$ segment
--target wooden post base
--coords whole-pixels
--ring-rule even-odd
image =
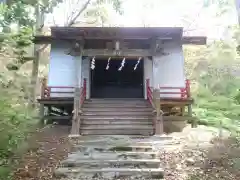
[[[44,105],[42,104],[40,104],[39,111],[39,121],[41,125],[44,125],[44,114],[45,116],[44,111]]]
[[[156,112],[155,128],[155,135],[160,135],[164,133],[163,124],[163,119],[162,115],[163,115],[161,108],[160,99],[160,90],[158,89],[154,89],[153,94],[155,104]]]

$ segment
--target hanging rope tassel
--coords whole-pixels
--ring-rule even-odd
[[[94,70],[95,68],[95,57],[93,57],[91,63],[91,69]]]
[[[125,58],[124,57],[121,63],[121,67],[119,67],[118,71],[121,71],[124,66],[125,62]]]
[[[110,66],[110,62],[111,58],[110,56],[108,59],[107,67],[106,65],[106,70],[108,70]]]
[[[139,58],[136,64],[135,63],[134,72],[136,70],[139,64],[141,59],[142,59],[140,56]]]

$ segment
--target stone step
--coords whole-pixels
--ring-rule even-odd
[[[153,146],[147,145],[136,145],[138,144],[133,145],[129,145],[129,143],[127,142],[124,144],[115,146],[105,145],[107,144],[97,145],[90,145],[84,146],[86,145],[75,145],[74,147],[75,151],[86,152],[94,152],[92,151],[101,152],[154,152],[154,150]]]
[[[156,152],[140,152],[134,151],[130,152],[126,151],[118,152],[106,152],[102,151],[104,152],[88,152],[90,153],[84,152],[77,152],[69,154],[68,159],[76,159],[74,160],[81,159],[89,159],[98,160],[103,159],[107,160],[114,159],[130,159],[154,159],[160,155]]]
[[[151,129],[125,129],[127,130],[122,129],[118,129],[110,130],[112,129],[106,130],[97,129],[99,130],[93,130],[81,129],[80,132],[81,130],[80,134],[85,136],[86,135],[138,135],[149,136],[153,135],[153,128]]]
[[[57,178],[67,177],[70,176],[69,174],[71,174],[71,177],[74,175],[72,174],[76,175],[76,179],[80,179],[82,175],[85,178],[87,174],[88,179],[89,178],[93,178],[98,174],[102,177],[108,176],[106,177],[110,178],[115,179],[119,177],[130,176],[140,176],[138,175],[145,177],[145,179],[162,179],[163,177],[164,170],[162,168],[146,169],[141,169],[133,168],[135,169],[127,168],[97,168],[93,169],[73,168],[60,168],[55,171],[54,176]],[[109,173],[111,173],[111,176],[109,176]]]
[[[83,167],[87,168],[96,167],[102,168],[105,167],[116,167],[114,166],[120,167],[124,166],[125,167],[129,166],[136,167],[155,168],[158,168],[160,164],[160,160],[158,159],[116,159],[96,159],[66,159],[68,160],[63,160],[61,164],[61,167]]]
[[[124,112],[126,111],[122,111],[118,110],[120,111],[100,111],[102,112],[98,111],[99,112],[95,111],[83,111],[83,116],[100,116],[98,115],[103,116],[151,116],[154,114],[150,111],[142,111],[136,112],[130,111]]]
[[[153,126],[151,125],[137,125],[139,124],[131,125],[132,124],[128,125],[129,124],[125,125],[119,125],[117,124],[113,125],[109,125],[102,124],[98,125],[83,125],[81,126],[81,130],[100,130],[98,129],[105,130],[136,130],[134,129],[141,130],[148,130],[152,131],[153,130]]]
[[[114,119],[106,120],[90,119],[83,119],[82,121],[82,125],[151,125],[153,124],[152,120],[138,120],[140,121],[134,120],[127,120],[129,119],[122,120],[118,120]]]

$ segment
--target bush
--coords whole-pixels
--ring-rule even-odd
[[[6,90],[3,88],[1,88],[0,93],[1,94],[0,99],[0,115],[1,119],[0,120],[0,156],[1,162],[0,160],[1,165],[0,172],[0,179],[7,178],[10,174],[11,164],[10,160],[13,155],[25,139],[29,131],[33,128],[37,121],[34,117],[34,112],[28,109],[27,105],[23,99],[19,95],[16,99],[16,94],[11,92],[11,88]]]

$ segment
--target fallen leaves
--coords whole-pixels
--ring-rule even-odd
[[[59,165],[60,161],[66,157],[71,147],[68,142],[69,128],[65,127],[58,126],[56,127],[52,127],[46,128],[42,131],[37,132],[29,141],[29,149],[22,157],[19,163],[19,165],[16,169],[14,175],[14,180],[49,180],[53,178],[53,173],[55,168]]]

